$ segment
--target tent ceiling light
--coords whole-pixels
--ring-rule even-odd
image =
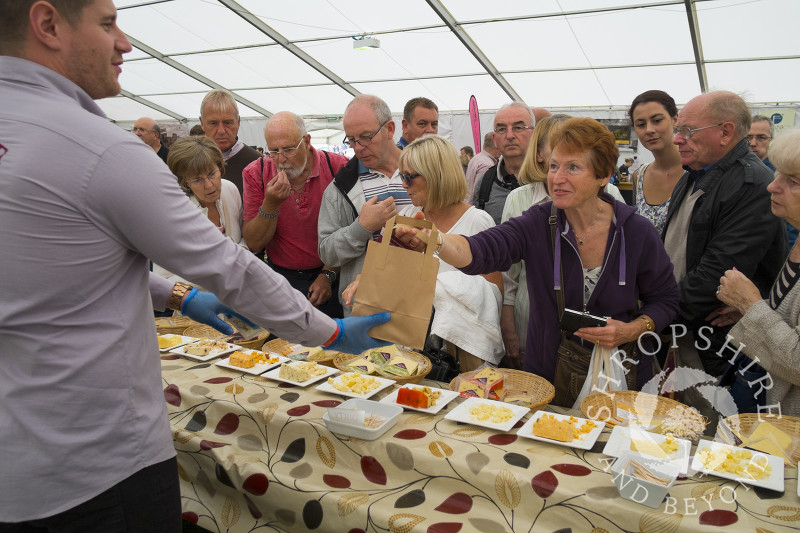
[[[354,38],[353,44],[354,50],[364,50],[372,48],[380,48],[380,42],[377,38],[371,37],[361,37],[357,38]]]

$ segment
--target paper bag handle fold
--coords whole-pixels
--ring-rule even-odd
[[[430,221],[411,217],[399,216],[395,216],[387,221],[385,227],[382,240],[378,245],[378,249],[379,253],[376,258],[376,268],[381,269],[385,268],[389,248],[394,226],[397,224],[403,224],[414,227],[431,229],[431,233],[424,253],[425,257],[421,264],[421,271],[419,274],[420,279],[427,280],[431,269],[427,267],[434,258],[434,252],[436,244],[438,241],[439,232]]]

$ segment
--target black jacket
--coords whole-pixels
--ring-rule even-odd
[[[705,193],[697,200],[692,213],[686,243],[686,275],[680,282],[680,309],[679,320],[694,331],[706,324],[705,317],[723,304],[716,297],[716,290],[725,271],[735,267],[756,284],[765,298],[787,255],[787,239],[783,221],[770,212],[770,194],[766,189],[774,174],[749,149],[747,142],[743,139],[729,152],[702,178],[700,187]],[[672,218],[693,186],[693,181],[687,172],[678,182],[672,194],[665,227],[661,236],[666,235]],[[722,344],[727,331],[714,331],[714,337],[720,340],[711,344]]]

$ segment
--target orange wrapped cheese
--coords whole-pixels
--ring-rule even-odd
[[[398,391],[397,402],[398,404],[416,408],[427,408],[431,406],[431,397],[419,390],[402,387]]]

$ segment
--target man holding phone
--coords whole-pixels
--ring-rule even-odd
[[[370,95],[360,95],[352,100],[345,110],[343,124],[346,136],[343,142],[354,149],[355,155],[345,167],[336,173],[334,180],[324,192],[318,220],[319,256],[326,265],[333,268],[340,267],[339,299],[344,309],[344,316],[349,316],[350,311],[342,299],[342,292],[356,277],[361,271],[369,241],[378,237],[386,222],[397,214],[398,207],[411,205],[411,201],[402,184],[397,165],[401,151],[392,140],[395,128],[388,105],[378,97]]]

